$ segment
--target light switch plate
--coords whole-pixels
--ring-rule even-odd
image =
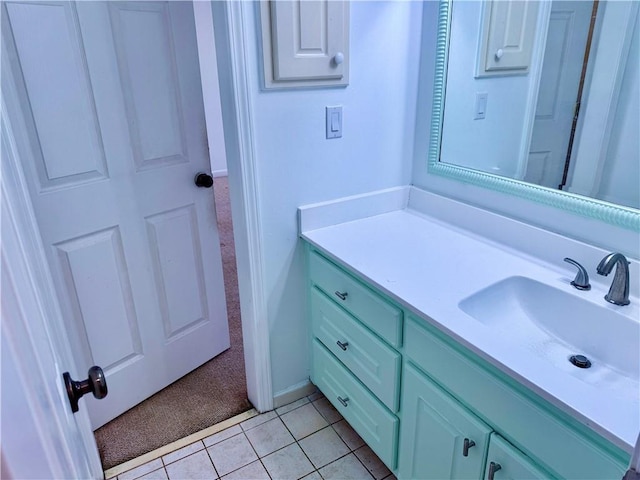
[[[333,107],[326,106],[326,139],[337,138],[342,138],[342,106],[331,106]]]
[[[475,108],[475,112],[474,119],[478,120],[479,119],[484,119],[486,116],[486,111],[488,99],[488,93],[482,93],[476,93]]]

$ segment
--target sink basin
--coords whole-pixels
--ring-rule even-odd
[[[526,277],[513,276],[494,284],[466,298],[459,303],[459,308],[473,318],[495,332],[497,338],[525,348],[525,353],[546,359],[563,370],[588,382],[637,396],[640,367],[640,324],[638,320],[627,316],[637,312],[637,307],[617,307],[606,304],[603,298],[601,306],[579,296],[588,293],[594,298],[595,292],[568,292]],[[587,356],[593,365],[587,369],[581,369],[571,364],[568,359],[575,354]],[[626,312],[619,311],[626,308],[630,310]]]

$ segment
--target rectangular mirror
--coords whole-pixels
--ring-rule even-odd
[[[565,0],[534,1],[508,0],[474,2],[451,0],[440,2],[436,70],[428,171],[531,199],[638,231],[640,224],[640,25],[639,1]]]

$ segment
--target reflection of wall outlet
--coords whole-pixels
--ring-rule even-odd
[[[482,93],[476,92],[475,109],[475,114],[474,119],[484,119],[486,115],[486,111],[488,98],[488,93]]]

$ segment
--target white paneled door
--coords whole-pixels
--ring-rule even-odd
[[[3,2],[3,88],[30,194],[79,371],[95,364],[104,368],[110,394],[99,402],[91,398],[86,403],[95,429],[230,347],[221,261],[212,190],[194,185],[195,174],[210,171],[192,2],[8,2]]]

